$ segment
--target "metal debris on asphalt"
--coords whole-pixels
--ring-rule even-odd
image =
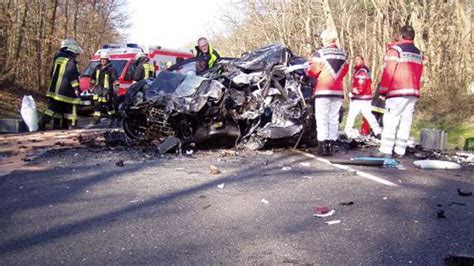
[[[269,204],[269,201],[265,199],[263,199],[262,198],[261,203],[268,204]]]
[[[444,210],[439,210],[437,213],[437,218],[442,219],[446,218]]]
[[[329,217],[335,214],[335,210],[325,206],[321,206],[323,207],[316,207],[313,212],[313,216],[322,218]]]
[[[457,190],[459,196],[465,197],[472,196],[473,194],[472,192],[468,191],[462,191],[459,187]]]
[[[220,189],[223,189],[225,186],[225,184],[223,183],[216,186]]]
[[[324,222],[327,223],[325,224],[332,225],[341,223],[341,220],[333,220],[331,221]]]
[[[355,203],[352,201],[348,201],[350,202],[344,202],[340,203],[340,205],[347,206],[353,205]]]
[[[212,165],[210,165],[209,168],[211,174],[216,175],[220,174],[221,172],[216,166]]]

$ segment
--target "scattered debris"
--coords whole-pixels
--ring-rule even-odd
[[[224,149],[225,150],[220,150],[220,155],[223,157],[232,156],[236,156],[238,153],[236,151],[232,150]]]
[[[459,196],[468,197],[468,196],[472,196],[473,194],[472,192],[468,191],[461,191],[461,190],[459,187],[457,190]]]
[[[437,218],[442,219],[446,218],[444,210],[439,210],[437,213]]]
[[[216,186],[220,189],[223,189],[225,186],[225,184],[223,183]]]
[[[341,220],[333,220],[331,221],[324,222],[329,225],[337,224],[341,223]]]
[[[458,164],[453,162],[438,160],[416,160],[418,161],[414,161],[414,165],[422,169],[431,169],[435,170],[439,169],[448,170],[456,170],[461,169],[461,165]]]
[[[262,198],[261,203],[268,204],[269,204],[269,201],[265,199],[263,199]]]
[[[325,206],[321,207],[316,207],[313,212],[313,216],[317,217],[321,217],[322,218],[331,216],[335,214],[335,210],[329,208]]]
[[[116,162],[115,165],[115,166],[119,167],[123,167],[124,165],[124,161],[122,160],[120,160]]]
[[[310,163],[306,162],[301,162],[300,165],[306,167],[310,167]]]
[[[210,203],[209,205],[204,206],[203,209],[207,209],[211,207]]]
[[[378,157],[353,157],[355,158],[345,159],[334,159],[329,161],[334,164],[353,165],[367,166],[382,167],[396,167],[400,164],[397,160],[388,158]]]
[[[105,131],[103,134],[105,141],[106,144],[112,147],[119,146],[128,146],[128,145],[130,141],[124,133],[123,131],[119,130],[107,130],[109,131]]]
[[[259,154],[270,156],[271,156],[275,153],[271,150],[266,150],[268,151],[260,151]]]
[[[460,206],[466,206],[466,204],[464,203],[456,202],[452,202],[447,205],[449,206],[457,205]]]
[[[162,155],[166,153],[172,149],[177,147],[178,145],[178,150],[181,143],[181,141],[177,138],[173,136],[168,136],[162,143],[158,145],[157,149],[159,154]]]
[[[216,166],[212,165],[210,165],[209,168],[211,174],[216,175],[220,174],[221,172]]]
[[[343,202],[339,204],[345,206],[350,206],[354,204],[354,202],[352,201],[348,201],[350,202]]]
[[[470,255],[462,254],[459,254],[455,255],[450,255],[444,259],[446,265],[449,266],[462,266],[466,265],[467,266],[469,265],[470,266],[474,265],[474,256]]]
[[[288,171],[292,169],[293,168],[289,167],[285,166],[284,168],[283,166],[281,170],[284,171]]]
[[[186,150],[185,154],[186,152],[186,155],[193,155],[194,151],[192,150]]]

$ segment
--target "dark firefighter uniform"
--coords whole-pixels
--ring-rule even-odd
[[[95,85],[95,92],[93,97],[94,103],[94,119],[95,123],[99,122],[101,117],[108,116],[115,119],[116,113],[114,104],[115,98],[115,94],[114,87],[118,86],[117,78],[113,67],[110,62],[103,67],[100,63],[95,69],[91,78],[91,87]]]
[[[155,69],[153,65],[154,64],[149,63],[147,57],[143,57],[139,59],[138,60],[136,64],[136,69],[134,74],[133,83],[139,82],[140,81],[144,79],[147,79],[151,77],[155,77]]]
[[[77,106],[81,101],[76,94],[79,92],[79,73],[77,62],[75,58],[76,54],[65,49],[61,49],[55,56],[51,72],[51,81],[46,96],[49,100],[47,109],[39,122],[39,128],[44,131],[46,124],[48,124],[52,118],[62,119],[62,128],[67,129],[67,128],[77,126]]]

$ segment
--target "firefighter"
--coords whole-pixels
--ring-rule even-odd
[[[414,44],[415,31],[412,27],[407,25],[400,28],[400,40],[392,44],[387,51],[384,59],[385,63],[380,84],[380,95],[385,97],[385,112],[383,120],[384,127],[382,134],[381,145],[379,149],[379,156],[389,157],[393,155],[397,158],[401,158],[404,156],[411,127],[414,110],[417,100],[420,96],[421,78],[423,67],[423,60],[421,52]]]
[[[45,130],[47,124],[50,122],[52,118],[62,118],[62,128],[66,129],[70,129],[77,126],[77,105],[80,104],[80,98],[78,97],[80,92],[79,83],[79,72],[76,58],[78,55],[82,54],[83,50],[75,40],[71,39],[66,39],[61,42],[61,46],[59,52],[55,55],[53,65],[51,69],[51,79],[46,97],[49,98],[48,107],[38,124],[40,130]]]
[[[144,79],[149,79],[147,78],[155,77],[155,69],[153,65],[154,64],[149,63],[149,58],[143,53],[138,53],[135,58],[135,62],[136,68],[134,75],[133,82],[134,83],[138,82]]]
[[[315,98],[315,112],[318,146],[318,154],[328,156],[332,155],[333,150],[333,146],[338,137],[339,117],[339,112],[341,108],[344,96],[343,87],[343,81],[348,69],[348,64],[346,59],[346,55],[343,49],[337,47],[337,41],[338,35],[336,31],[332,29],[327,29],[322,32],[320,36],[324,47],[316,52],[310,60],[309,66],[306,70],[307,77],[315,77],[316,81],[312,91]]]
[[[355,59],[355,64],[352,82],[352,88],[349,94],[350,100],[351,98],[348,114],[344,131],[347,134],[348,138],[356,138],[360,134],[353,128],[355,119],[360,112],[363,116],[368,121],[376,137],[380,139],[382,131],[371,111],[371,105],[372,95],[370,69],[365,65],[364,58],[359,54]]]
[[[95,86],[94,94],[93,98],[94,102],[94,119],[90,126],[94,126],[98,124],[103,116],[108,116],[111,120],[109,126],[113,126],[116,121],[116,116],[117,114],[115,106],[115,95],[118,90],[119,85],[114,68],[110,62],[108,53],[104,51],[100,53],[100,64],[95,69],[91,77],[90,90]]]
[[[209,45],[208,40],[204,37],[202,37],[198,39],[198,44],[195,48],[197,52],[196,57],[200,57],[202,56],[206,58],[207,65],[205,65],[205,69],[209,69],[213,67],[216,61],[220,60],[220,56],[218,52]]]

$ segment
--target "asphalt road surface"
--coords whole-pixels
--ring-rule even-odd
[[[449,254],[474,254],[474,196],[463,197],[458,195],[457,189],[474,192],[473,169],[430,171],[413,168],[411,158],[401,160],[406,170],[365,167],[354,167],[350,170],[337,168],[308,153],[289,150],[279,150],[258,152],[226,150],[196,151],[190,155],[170,154],[160,158],[152,150],[137,148],[78,147],[66,145],[58,149],[48,151],[28,162],[28,167],[21,167],[10,173],[0,177],[0,265],[55,265],[59,264],[104,265],[262,264],[371,265],[440,265]],[[325,218],[313,217],[314,207],[326,206],[335,210],[335,215]],[[338,153],[337,157],[348,157],[368,151],[351,151],[351,153]],[[329,226],[326,221],[341,221]],[[349,202],[353,205],[340,205]]]

